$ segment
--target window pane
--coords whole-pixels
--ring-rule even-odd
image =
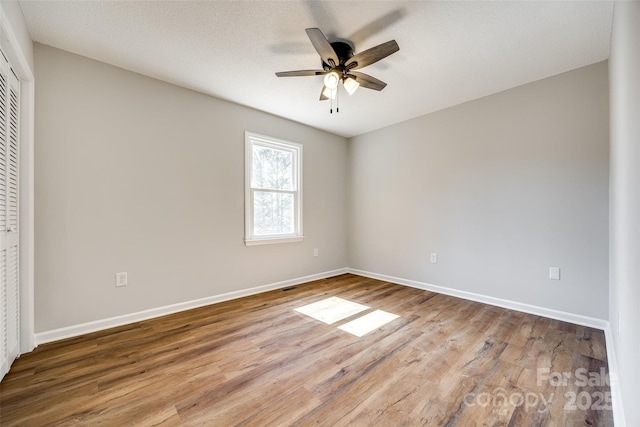
[[[258,236],[284,234],[292,234],[295,232],[294,223],[294,194],[266,192],[268,191],[254,191],[254,234]]]
[[[289,151],[275,149],[258,145],[253,145],[252,154],[253,158],[252,171],[252,181],[251,186],[255,188],[261,188],[283,190],[294,190],[293,159],[293,153]]]

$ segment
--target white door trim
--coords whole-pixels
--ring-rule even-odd
[[[35,80],[34,73],[25,54],[20,48],[20,44],[13,27],[6,14],[0,12],[0,42],[11,63],[21,83],[20,114],[20,149],[19,178],[20,182],[19,203],[19,221],[20,227],[19,256],[20,262],[19,266],[21,335],[20,354],[32,351],[35,347],[34,266],[34,123],[35,95],[34,86]]]

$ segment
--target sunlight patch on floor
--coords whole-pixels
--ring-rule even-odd
[[[380,310],[374,311],[347,323],[337,328],[358,337],[360,337],[398,318],[400,316]]]
[[[336,297],[331,297],[296,309],[294,310],[327,324],[331,324],[354,315],[368,309],[368,306],[356,303]]]

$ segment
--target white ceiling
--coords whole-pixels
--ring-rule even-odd
[[[490,94],[603,60],[608,59],[613,5],[612,1],[445,1],[158,1],[23,1],[21,5],[30,34],[35,41],[300,122],[346,137],[353,136]],[[355,43],[356,53],[392,39],[398,41],[400,51],[379,62],[361,70],[388,83],[382,93],[360,88],[351,98],[342,91],[339,114],[329,114],[329,101],[318,101],[323,77],[276,78],[274,72],[320,68],[320,60],[304,31],[307,27],[319,27],[329,39],[346,38]]]

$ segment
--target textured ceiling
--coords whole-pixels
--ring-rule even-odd
[[[20,1],[31,37],[36,41],[316,127],[337,134],[349,137],[503,90],[603,60],[608,59],[613,3],[609,1],[476,1],[470,2],[384,1],[153,1]],[[340,98],[340,113],[329,114],[329,103],[318,101],[323,77],[276,78],[276,71],[320,68],[320,60],[303,30],[308,27],[319,27],[332,41],[337,38],[350,39],[355,45],[356,53],[392,39],[397,41],[401,50],[382,61],[360,70],[389,83],[382,93],[360,88],[351,98],[343,91]]]

